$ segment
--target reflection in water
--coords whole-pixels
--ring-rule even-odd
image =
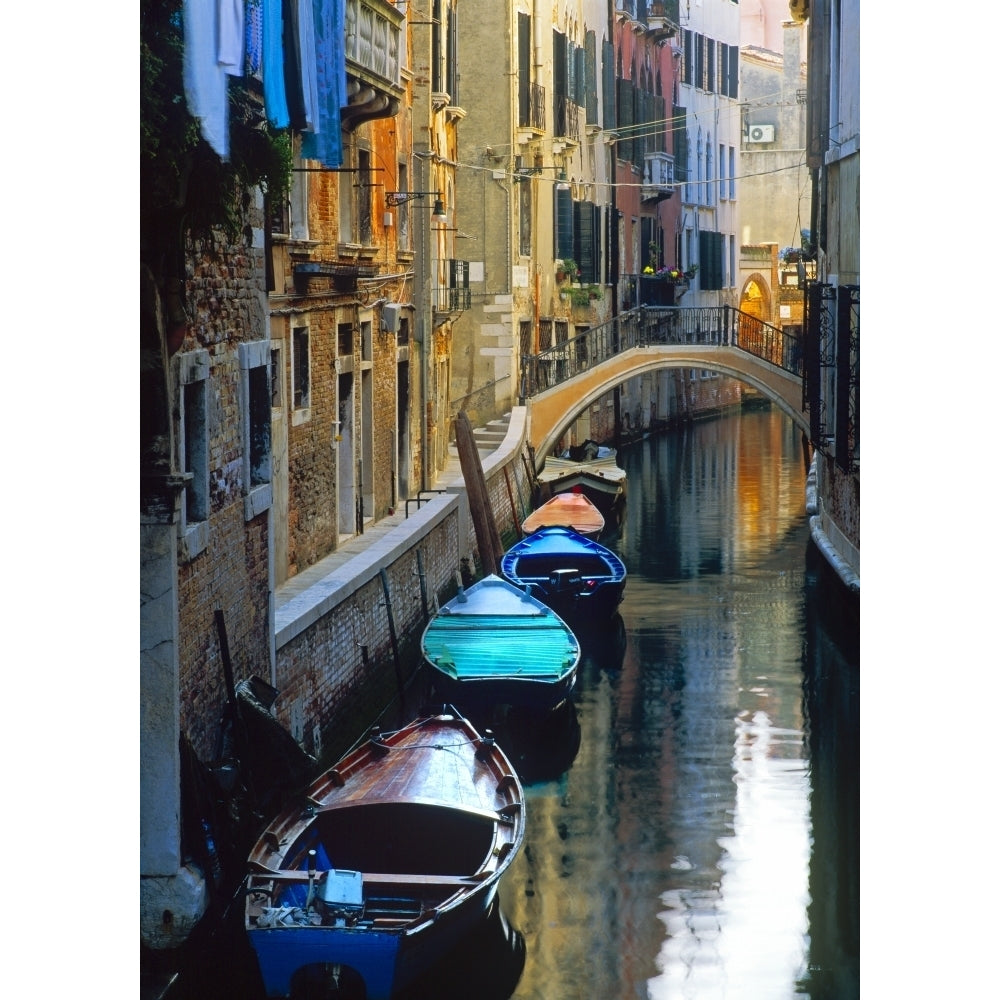
[[[512,994],[522,973],[525,960],[525,944],[523,935],[510,924],[495,901],[486,916],[435,969],[414,983],[404,992],[397,995],[397,1000],[507,1000]]]
[[[583,737],[569,772],[528,788],[528,826],[524,848],[500,885],[504,910],[524,935],[528,954],[514,1000],[575,1000],[583,996],[712,1000],[718,998],[852,997],[850,990],[829,993],[815,973],[816,963],[850,954],[845,942],[829,953],[811,896],[819,882],[838,878],[856,886],[857,866],[836,845],[852,833],[832,825],[831,809],[811,810],[815,727],[807,735],[803,701],[808,604],[805,480],[799,435],[783,415],[765,412],[714,421],[628,447],[618,457],[629,473],[629,503],[615,548],[626,562],[630,576],[620,611],[625,641],[591,649],[583,659],[575,698]],[[844,774],[827,774],[832,797]],[[814,845],[825,843],[829,851],[818,864]]]

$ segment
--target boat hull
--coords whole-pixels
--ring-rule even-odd
[[[626,500],[627,490],[627,474],[617,463],[615,454],[611,452],[606,455],[580,461],[567,458],[548,457],[543,468],[537,475],[539,500],[546,501],[560,493],[579,491],[592,502],[609,523],[616,523]]]
[[[591,539],[587,539],[569,529],[554,527],[542,529],[512,546],[500,561],[505,578],[518,586],[531,588],[532,594],[578,631],[599,628],[608,622],[616,612],[624,596],[627,574],[624,563],[615,553]]]
[[[376,733],[313,782],[303,798],[271,821],[249,855],[244,927],[256,956],[267,998],[283,998],[333,980],[363,985],[366,1000],[387,1000],[433,966],[482,919],[496,896],[499,880],[521,846],[524,834],[523,787],[508,759],[489,734],[483,738],[465,717],[448,708],[388,734]]]
[[[384,928],[288,927],[249,930],[248,934],[257,959],[266,995],[270,998],[287,998],[293,995],[293,984],[297,978],[324,975],[324,967],[340,966],[339,975],[344,978],[360,978],[364,983],[367,1000],[387,1000],[431,969],[438,960],[457,945],[485,915],[496,896],[498,885],[498,879],[483,887],[463,903],[461,910],[444,915],[415,930],[401,931]]]
[[[559,526],[568,527],[585,537],[597,539],[605,528],[605,518],[595,504],[581,492],[569,491],[557,494],[537,508],[522,521],[521,529],[524,535],[529,535],[544,527]]]
[[[422,656],[433,672],[435,691],[469,712],[502,705],[546,711],[556,708],[569,697],[575,685],[581,645],[569,626],[542,601],[493,574],[478,582],[442,607],[428,624],[421,639]]]

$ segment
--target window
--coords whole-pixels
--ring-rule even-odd
[[[358,170],[355,191],[357,199],[357,217],[359,225],[359,240],[363,246],[370,246],[373,240],[372,229],[370,173],[371,156],[367,150],[358,150]]]
[[[409,221],[409,203],[405,201],[396,206],[397,248],[406,250],[410,248]],[[409,191],[408,169],[406,163],[399,163],[397,167],[397,191]]]
[[[271,353],[270,378],[271,378],[271,405],[272,409],[278,410],[282,409],[282,379],[281,352],[279,348],[272,348]]]
[[[731,146],[729,148],[729,196],[730,200],[735,200],[736,196],[735,191],[735,147]]]
[[[239,344],[239,354],[243,419],[243,470],[244,518],[249,520],[267,510],[271,504],[271,412],[272,390],[268,363],[271,355],[270,341]]]
[[[186,482],[181,500],[180,527],[183,557],[190,559],[206,548],[208,541],[208,521],[210,510],[209,477],[208,402],[209,353],[206,349],[180,354],[177,361],[180,390],[179,450]]]
[[[292,334],[292,371],[293,409],[297,411],[308,411],[310,404],[310,379],[309,330],[308,326],[293,327]]]
[[[727,197],[726,174],[727,163],[726,158],[726,146],[720,142],[719,147],[719,184],[718,191],[720,200],[725,200]]]
[[[710,133],[706,143],[706,177],[705,196],[704,203],[708,205],[713,205],[716,201],[716,191],[714,171],[715,167],[714,160],[713,144]]]
[[[532,185],[530,181],[526,180],[518,184],[519,218],[519,226],[520,236],[519,251],[522,256],[530,257],[532,253]]]
[[[716,90],[716,70],[717,66],[716,47],[716,43],[714,39],[707,39],[706,64],[707,75],[706,84],[706,90],[714,93]]]

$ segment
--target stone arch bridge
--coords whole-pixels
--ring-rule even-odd
[[[782,409],[804,432],[809,433],[809,418],[803,391],[804,353],[801,339],[733,307],[641,307],[628,311],[606,323],[523,359],[521,395],[530,412],[529,436],[537,461],[541,464],[582,411],[607,392],[635,375],[661,368],[700,368],[732,376],[753,386]]]

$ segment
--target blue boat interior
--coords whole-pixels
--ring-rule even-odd
[[[580,579],[613,580],[618,578],[606,560],[596,555],[574,554],[570,563],[565,556],[539,555],[524,555],[510,561],[510,573],[518,583],[537,582],[548,583],[555,573],[568,569],[574,570]]]
[[[451,896],[461,885],[448,879],[476,874],[488,858],[494,844],[494,822],[487,816],[437,805],[414,803],[371,803],[320,813],[285,855],[284,868],[307,870],[310,849],[316,851],[317,882],[323,876],[320,900],[339,910],[352,911],[352,919],[413,919],[432,902]],[[305,907],[308,885],[298,883],[284,886],[275,901],[278,906]],[[377,875],[414,876],[410,885],[407,881],[378,883]]]
[[[464,615],[435,619],[428,627],[423,638],[424,654],[441,670],[456,677],[481,676],[536,678],[558,678],[574,665],[579,655],[579,647],[575,638],[562,621],[552,616],[527,619],[523,616]]]

